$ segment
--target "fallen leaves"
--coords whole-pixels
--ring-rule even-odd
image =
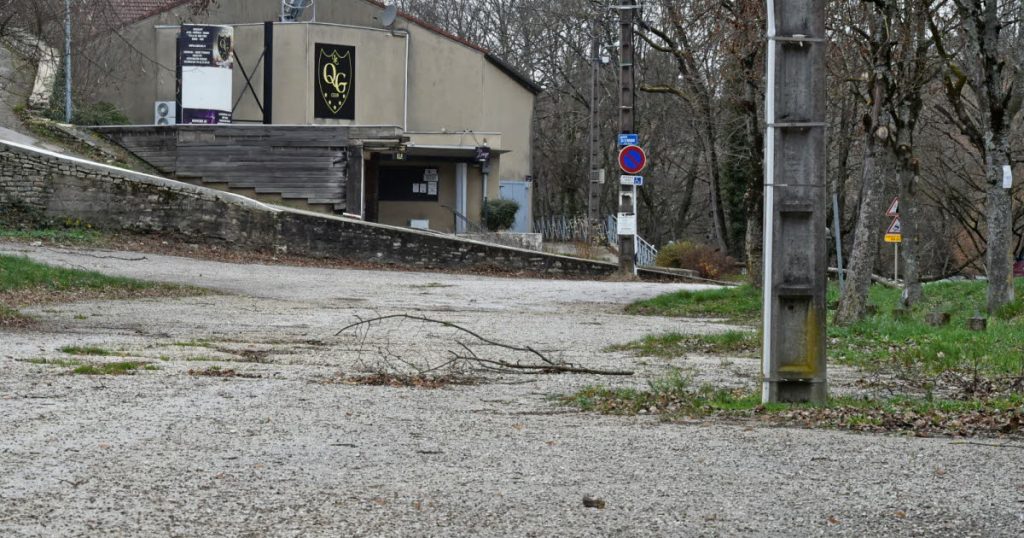
[[[232,369],[228,369],[217,367],[211,367],[204,369],[190,369],[187,374],[194,376],[214,377],[225,378],[235,378],[258,379],[262,377],[261,375],[257,374],[245,373]]]
[[[935,409],[923,410],[850,407],[835,407],[831,408],[809,408],[784,411],[764,417],[773,422],[796,424],[808,427],[829,427],[862,432],[907,432],[919,436],[957,436],[964,437],[1010,435],[1022,435],[1021,421],[1024,409],[999,410],[983,409],[971,411],[943,411]]]
[[[363,375],[351,375],[322,381],[323,384],[361,385],[370,386],[384,386],[398,388],[440,389],[450,385],[475,385],[481,381],[474,377],[458,375],[445,375],[435,376],[411,374],[374,373]]]

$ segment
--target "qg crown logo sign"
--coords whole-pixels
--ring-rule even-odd
[[[355,47],[317,43],[315,47],[316,63],[314,92],[315,118],[355,120]]]

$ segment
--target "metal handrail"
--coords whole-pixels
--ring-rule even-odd
[[[656,265],[656,260],[658,253],[658,249],[638,235],[634,235],[635,241],[635,265],[648,267]],[[617,226],[617,217],[610,215],[607,218],[607,227],[606,227],[608,239],[610,245],[618,245]]]
[[[441,207],[450,211],[453,215],[453,230],[455,234],[458,234],[458,230],[459,228],[458,223],[460,219],[466,224],[466,228],[468,233],[484,234],[489,232],[485,228],[472,222],[464,215],[450,206],[444,205],[442,203]]]

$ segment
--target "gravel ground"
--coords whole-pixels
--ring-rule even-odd
[[[701,380],[750,386],[758,369],[756,360],[691,357],[670,361],[603,352],[604,347],[661,331],[719,332],[730,327],[707,320],[679,320],[621,315],[623,303],[692,285],[508,279],[473,276],[228,264],[146,254],[67,251],[0,243],[0,252],[26,254],[40,261],[146,279],[200,285],[218,292],[201,297],[52,305],[26,309],[43,323],[32,331],[0,332],[0,536],[482,536],[901,535],[1018,536],[1024,533],[1024,474],[1021,447],[704,421],[668,425],[650,417],[603,417],[561,407],[550,398],[595,383],[640,386],[675,365]],[[331,382],[374,365],[373,352],[383,345],[414,357],[441,357],[454,344],[450,333],[409,323],[375,327],[366,341],[338,329],[362,316],[409,313],[451,321],[500,341],[532,346],[558,358],[596,368],[636,369],[632,379],[589,376],[488,376],[481,384],[431,390],[365,386]],[[117,356],[88,360],[144,359],[160,369],[122,377],[75,377],[62,368],[25,362],[34,358],[67,358],[58,347],[90,344],[116,351]],[[188,375],[213,365],[259,378],[217,378]],[[851,390],[856,371],[832,369],[834,390]],[[605,510],[583,507],[584,494],[606,500]]]

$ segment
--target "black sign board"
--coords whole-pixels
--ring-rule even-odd
[[[479,163],[485,163],[490,160],[491,152],[491,148],[487,146],[479,146],[475,148],[475,155],[474,160]]]
[[[180,53],[180,62],[183,67],[218,67],[231,68],[233,64],[233,29],[229,27],[197,25],[183,25],[180,30],[184,44]]]
[[[316,43],[315,48],[314,99],[314,118],[355,120],[355,89],[356,51],[354,46],[335,45]]]
[[[382,167],[379,171],[379,201],[415,201],[436,202],[439,198],[439,177],[437,168],[407,166],[400,167]]]

